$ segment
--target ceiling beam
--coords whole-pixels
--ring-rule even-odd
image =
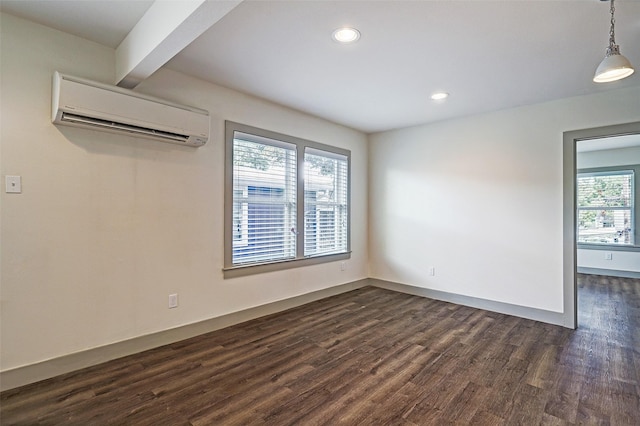
[[[122,42],[116,49],[116,84],[121,87],[133,88],[156,71],[239,4],[243,0],[228,0],[222,1],[200,0],[162,1],[156,0]]]

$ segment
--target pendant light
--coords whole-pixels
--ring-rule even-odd
[[[627,77],[634,73],[634,69],[633,67],[627,58],[620,54],[619,46],[615,44],[615,34],[614,27],[615,23],[614,14],[614,0],[610,0],[611,4],[610,10],[611,16],[611,23],[609,43],[605,57],[597,68],[593,81],[597,83],[602,83],[616,81]]]

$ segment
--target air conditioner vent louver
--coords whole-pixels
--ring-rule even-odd
[[[63,113],[61,121],[78,124],[82,124],[105,128],[105,130],[114,130],[132,133],[132,134],[156,137],[167,139],[182,143],[186,143],[188,141],[188,137],[178,134],[145,128],[137,126],[128,125],[100,119],[79,116],[67,113]]]
[[[197,147],[205,144],[209,136],[209,115],[206,111],[139,94],[130,90],[56,73],[53,80],[52,119],[54,124],[73,126],[108,132],[124,133],[134,136],[166,142]]]

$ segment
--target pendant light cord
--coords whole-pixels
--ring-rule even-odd
[[[610,3],[611,23],[610,32],[609,49],[613,50],[616,48],[615,39],[615,32],[614,28],[615,24],[614,12],[615,12],[614,0],[610,0],[611,4]]]
[[[610,0],[611,6],[610,4],[611,22],[609,44],[606,50],[605,57],[608,57],[612,55],[620,55],[619,46],[615,42],[615,22],[614,13],[615,11],[614,0]]]

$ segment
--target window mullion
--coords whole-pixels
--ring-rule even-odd
[[[304,199],[305,195],[304,190],[304,177],[305,163],[304,159],[305,147],[303,144],[298,144],[296,148],[297,162],[297,180],[296,205],[297,203],[296,220],[297,225],[296,234],[296,258],[304,258],[305,218],[305,204]]]

